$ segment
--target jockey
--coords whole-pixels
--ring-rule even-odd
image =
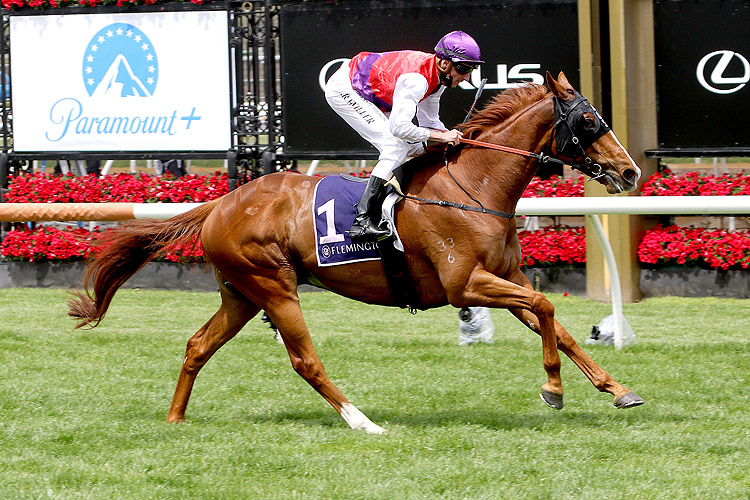
[[[351,240],[380,240],[392,235],[389,228],[381,228],[381,205],[385,195],[385,184],[392,171],[403,163],[407,157],[417,155],[424,151],[424,143],[429,140],[445,143],[457,143],[463,134],[458,130],[446,130],[438,115],[440,98],[446,87],[454,88],[470,78],[471,71],[483,63],[479,47],[473,38],[461,31],[452,31],[440,39],[432,54],[410,50],[380,53],[363,52],[343,63],[341,67],[327,82],[325,92],[327,102],[344,120],[379,151],[379,159],[373,170],[357,207],[357,213],[350,231]],[[419,125],[412,123],[415,115]]]

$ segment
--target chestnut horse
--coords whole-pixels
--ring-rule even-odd
[[[380,261],[368,261],[329,267],[317,266],[311,205],[317,179],[295,173],[276,173],[259,178],[222,197],[166,221],[142,220],[126,223],[113,232],[109,245],[87,266],[85,293],[75,292],[70,302],[70,315],[80,320],[77,326],[96,326],[103,318],[117,289],[158,252],[173,244],[199,237],[208,261],[213,264],[222,301],[215,315],[189,340],[167,421],[182,422],[196,375],[213,354],[263,309],[281,333],[294,369],[337,410],[350,427],[372,433],[385,432],[362,413],[331,383],[315,350],[301,312],[297,286],[308,281],[339,294],[365,303],[396,306]],[[538,167],[536,158],[466,144],[445,159],[438,157],[417,170],[403,192],[411,197],[396,206],[396,223],[421,308],[482,306],[507,309],[542,338],[543,364],[548,379],[542,386],[542,399],[553,408],[562,409],[563,390],[558,349],[565,353],[600,391],[612,394],[617,408],[641,405],[644,401],[601,369],[554,318],[554,307],[542,293],[536,291],[520,269],[521,251],[512,212]],[[499,95],[464,126],[465,138],[523,148],[539,158],[560,157],[591,175],[611,193],[634,190],[641,171],[594,108],[569,83],[561,72],[557,81],[547,73],[547,87],[530,83]],[[486,207],[491,213],[432,204],[424,199],[447,200]]]

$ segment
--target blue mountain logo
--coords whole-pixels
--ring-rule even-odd
[[[124,97],[151,97],[157,85],[158,75],[158,60],[155,50],[148,37],[136,26],[126,23],[114,23],[105,27],[95,34],[87,46],[84,55],[82,67],[83,81],[89,96]]]

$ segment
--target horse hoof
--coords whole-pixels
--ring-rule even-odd
[[[614,406],[618,408],[628,408],[642,405],[645,401],[641,398],[631,391],[619,397],[614,400]]]
[[[381,427],[376,424],[372,424],[371,426],[367,426],[362,428],[367,434],[387,434],[388,432],[389,431]]]
[[[554,393],[543,389],[540,395],[541,399],[550,407],[559,410],[563,409],[563,395]]]

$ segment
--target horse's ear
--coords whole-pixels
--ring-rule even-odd
[[[564,100],[568,99],[568,95],[566,90],[564,86],[559,82],[554,79],[548,70],[546,73],[546,82],[549,89],[554,94],[559,98]],[[560,77],[565,80],[565,76],[560,72]],[[567,80],[564,81],[567,82]]]
[[[550,89],[559,99],[566,100],[574,99],[575,95],[575,91],[568,81],[563,72],[560,72],[558,76],[558,80],[554,79],[551,74],[547,71],[546,78],[547,85]]]
[[[561,71],[558,76],[558,81],[561,85],[567,89],[572,89],[572,85],[571,85],[562,71]]]

